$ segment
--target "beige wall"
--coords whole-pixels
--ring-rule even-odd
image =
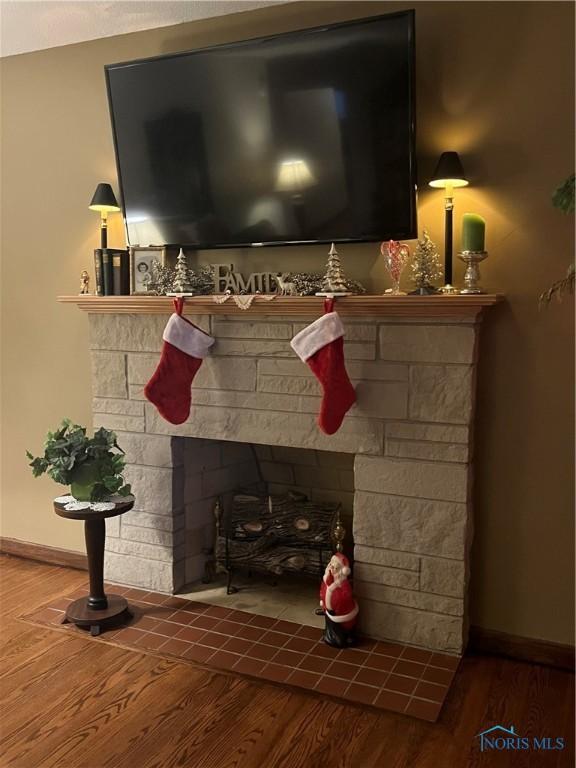
[[[436,156],[445,148],[461,151],[472,183],[456,199],[456,232],[462,212],[474,210],[487,217],[489,258],[482,269],[487,287],[507,293],[508,303],[487,315],[482,343],[478,409],[476,496],[472,621],[484,627],[561,642],[571,642],[573,625],[572,434],[573,412],[572,301],[538,312],[537,295],[565,271],[573,250],[572,221],[550,207],[550,193],[573,168],[573,4],[560,2],[435,3],[323,2],[283,6],[13,57],[2,62],[2,536],[79,550],[83,547],[81,526],[54,516],[50,507],[56,488],[48,479],[33,480],[26,465],[24,449],[40,450],[45,432],[66,415],[81,423],[90,422],[90,390],[86,316],[74,308],[56,304],[55,296],[77,292],[79,271],[92,263],[92,249],[98,245],[98,218],[86,208],[97,181],[116,180],[103,74],[103,64],[416,6],[417,15],[418,79],[418,135],[420,167],[420,224],[442,243],[442,193],[425,187]],[[256,272],[261,268],[322,268],[326,248],[217,253]],[[348,272],[379,292],[386,283],[376,244],[340,248]],[[111,223],[111,245],[124,244],[118,215]]]

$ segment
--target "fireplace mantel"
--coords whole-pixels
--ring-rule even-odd
[[[369,295],[341,297],[337,299],[337,310],[342,316],[361,317],[439,317],[459,317],[474,318],[487,307],[492,306],[503,300],[503,296],[498,294],[483,294],[477,295],[393,296]],[[209,315],[216,314],[227,315],[304,316],[316,317],[321,314],[324,300],[320,297],[276,297],[272,300],[262,296],[255,296],[249,310],[240,309],[231,298],[222,304],[215,303],[213,296],[195,296],[186,299],[185,313],[197,315]],[[110,296],[74,295],[57,297],[59,302],[75,304],[82,310],[92,313],[155,314],[170,314],[172,307],[172,299],[165,296]]]
[[[289,453],[301,460],[302,449],[318,453],[314,464],[292,472],[313,493],[323,494],[321,471],[335,501],[349,488],[354,548],[354,588],[360,604],[362,629],[373,637],[460,654],[466,639],[469,554],[472,532],[473,421],[482,310],[502,300],[498,295],[456,296],[356,296],[337,299],[337,308],[344,321],[346,366],[358,397],[338,432],[328,437],[316,424],[323,391],[308,366],[296,357],[289,341],[324,310],[322,297],[255,297],[249,311],[241,310],[232,299],[217,305],[211,296],[188,298],[185,308],[198,326],[215,337],[215,344],[194,379],[191,416],[181,425],[168,424],[146,398],[143,390],[158,365],[163,332],[172,304],[169,297],[134,296],[128,297],[67,296],[59,299],[87,310],[91,353],[94,426],[115,430],[126,457],[125,479],[133,485],[135,508],[107,530],[106,579],[153,591],[175,592],[202,577],[206,558],[204,542],[213,537],[215,499],[245,483],[247,468],[237,459],[248,443],[250,452],[264,451],[280,483],[292,483],[273,463]]]

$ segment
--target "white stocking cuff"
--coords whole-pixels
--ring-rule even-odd
[[[163,340],[185,353],[196,358],[203,358],[207,356],[211,347],[214,343],[215,339],[176,313],[173,313],[165,327],[163,334]]]
[[[340,337],[344,336],[344,327],[337,313],[331,312],[324,315],[316,320],[297,334],[290,343],[292,348],[300,358],[304,362],[325,346]]]

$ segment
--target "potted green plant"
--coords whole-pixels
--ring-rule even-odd
[[[55,432],[48,432],[44,448],[44,456],[34,457],[30,452],[26,452],[35,478],[46,472],[55,482],[70,486],[71,495],[79,501],[101,501],[114,494],[125,496],[130,494],[130,485],[124,483],[123,473],[125,462],[122,449],[118,446],[115,433],[104,428],[97,429],[92,438],[87,437],[86,428],[74,424],[66,418]]]

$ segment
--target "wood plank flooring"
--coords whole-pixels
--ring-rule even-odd
[[[574,765],[574,676],[567,672],[489,657],[466,657],[437,724],[431,724],[394,714],[345,705],[265,683],[258,683],[133,651],[27,624],[18,617],[84,584],[85,573],[4,556],[0,560],[0,768],[274,768],[455,768],[476,767],[562,768]],[[514,725],[518,735],[564,737],[568,746],[562,751],[523,751],[481,752],[476,734],[495,724]]]

